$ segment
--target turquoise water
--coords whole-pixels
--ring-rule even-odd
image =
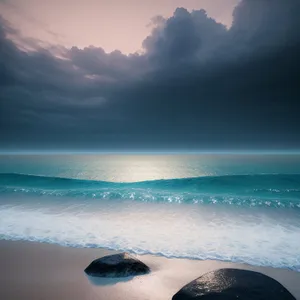
[[[300,155],[272,155],[222,154],[206,155],[126,155],[0,155],[0,239],[29,240],[61,244],[76,247],[104,247],[135,252],[140,254],[149,253],[172,257],[185,257],[197,259],[215,259],[294,269],[300,272]]]

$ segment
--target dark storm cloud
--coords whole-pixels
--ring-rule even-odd
[[[300,2],[296,0],[244,0],[235,8],[233,25],[229,30],[209,17],[204,10],[189,12],[183,8],[178,8],[170,19],[156,17],[151,21],[155,26],[151,34],[143,41],[144,53],[126,56],[119,51],[105,53],[103,49],[94,47],[68,49],[56,47],[44,48],[38,42],[30,41],[30,51],[22,51],[12,40],[23,40],[17,32],[1,18],[0,39],[0,76],[1,92],[0,131],[2,148],[79,148],[84,149],[131,148],[196,148],[299,147],[300,134],[298,72],[300,65],[300,42],[299,27]]]
[[[147,52],[148,57],[159,64],[159,66],[165,66],[166,63],[171,64],[183,62],[197,62],[201,59],[203,59],[212,51],[217,47],[224,38],[226,34],[226,30],[225,26],[208,17],[204,10],[194,11],[190,13],[185,8],[177,8],[172,17],[167,20],[159,20],[159,24],[153,31],[151,35],[145,39],[143,45]]]

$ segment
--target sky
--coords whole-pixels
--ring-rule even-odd
[[[219,0],[153,1],[121,0],[100,1],[66,0],[57,1],[29,0],[0,0],[0,150],[9,151],[24,150],[71,150],[75,151],[128,150],[205,150],[300,149],[300,94],[298,72],[300,65],[300,0]]]
[[[68,47],[76,46],[80,48],[87,47],[91,45],[102,48],[107,52],[118,50],[125,54],[133,53],[142,49],[142,43],[145,37],[150,34],[152,26],[152,19],[159,15],[170,18],[177,7],[184,7],[189,10],[204,8],[210,16],[230,27],[232,20],[232,11],[239,0],[169,0],[165,1],[157,0],[146,1],[136,0],[49,0],[6,0],[2,6],[0,6],[6,19],[10,21],[16,29],[20,30],[22,35],[55,44],[59,44]]]

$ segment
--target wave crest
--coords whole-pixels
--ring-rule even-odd
[[[10,173],[8,174],[0,174],[0,193],[19,193],[51,196],[60,197],[80,197],[102,199],[128,199],[146,202],[162,202],[181,203],[204,204],[223,204],[249,206],[279,207],[300,208],[300,174],[268,174],[213,176],[189,178],[145,181],[141,182],[124,183],[54,177]]]

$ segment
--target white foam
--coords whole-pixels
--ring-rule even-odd
[[[278,267],[287,267],[300,271],[300,217],[288,209],[284,213],[269,209],[267,213],[260,209],[252,209],[215,207],[150,203],[140,203],[128,201],[111,201],[103,202],[72,204],[55,202],[55,206],[37,203],[33,205],[11,204],[0,205],[0,236],[4,239],[21,239],[54,243],[78,247],[103,247],[131,251],[140,254],[148,253],[159,254],[169,257],[185,257],[199,259],[215,259]]]

